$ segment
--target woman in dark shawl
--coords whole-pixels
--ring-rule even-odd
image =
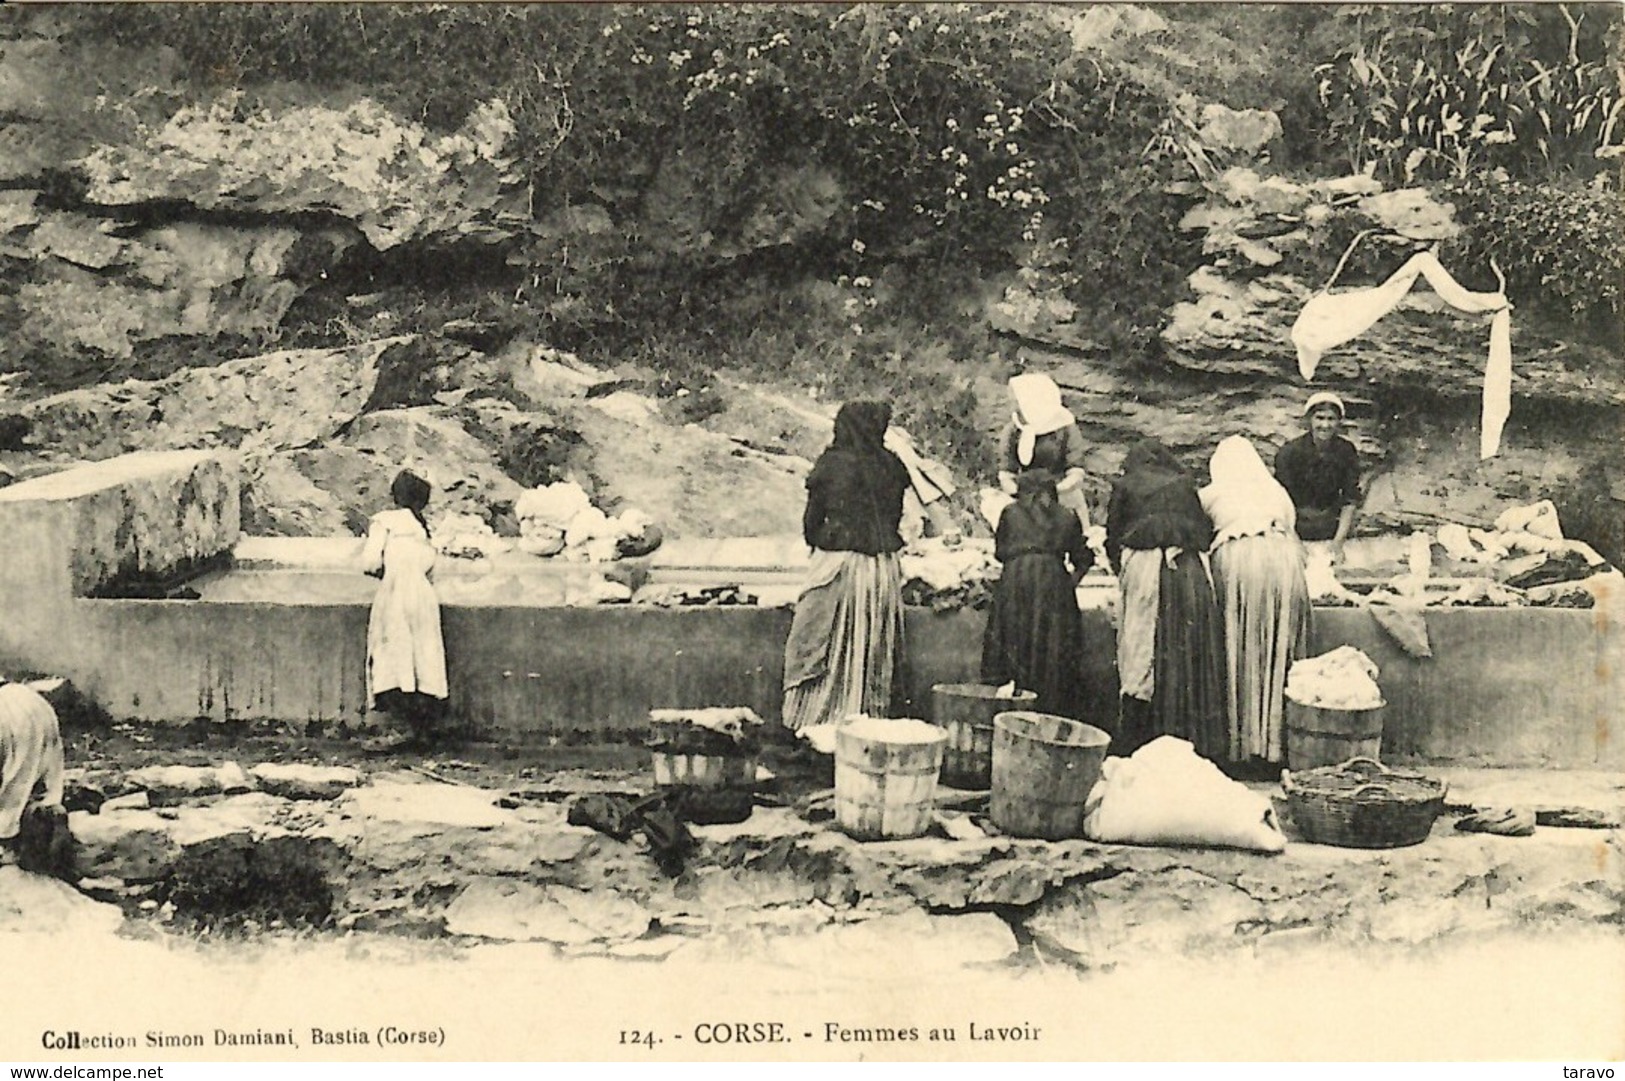
[[[985,630],[981,668],[982,682],[1001,685],[1014,680],[1017,688],[1037,693],[1035,709],[1051,714],[1076,718],[1081,705],[1082,620],[1075,595],[1078,582],[1094,561],[1076,514],[1059,504],[1054,475],[1040,468],[1017,475],[1017,500],[1003,511],[996,531],[995,554],[1002,566]]]
[[[1214,530],[1201,504],[1196,481],[1165,446],[1153,439],[1144,439],[1129,450],[1108,507],[1106,551],[1120,578],[1118,662],[1121,716],[1112,752],[1126,755],[1158,735],[1173,735],[1190,741],[1204,758],[1224,758],[1228,748],[1224,669],[1223,623],[1206,558]]]
[[[883,446],[892,408],[881,402],[854,401],[842,406],[835,419],[833,441],[815,464],[806,482],[808,495],[803,522],[804,539],[812,550],[807,583],[797,601],[785,654],[783,722],[792,729],[845,721],[855,715],[887,716],[891,711],[903,635],[902,584],[897,552],[902,548],[899,526],[909,474],[897,456]]]

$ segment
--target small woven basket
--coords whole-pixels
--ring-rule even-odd
[[[1305,840],[1315,843],[1354,848],[1394,848],[1418,844],[1425,840],[1443,807],[1447,785],[1441,780],[1413,772],[1394,770],[1368,757],[1354,757],[1338,765],[1295,772],[1283,771],[1281,781],[1293,822]]]

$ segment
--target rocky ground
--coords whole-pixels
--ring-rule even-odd
[[[574,952],[640,956],[708,952],[744,937],[827,932],[881,918],[996,916],[975,923],[1014,950],[1027,944],[1086,967],[1117,964],[1121,953],[1226,945],[1260,949],[1303,938],[1413,943],[1464,930],[1567,922],[1618,922],[1625,897],[1615,830],[1543,829],[1535,840],[1457,834],[1443,820],[1428,845],[1377,854],[1293,844],[1285,857],[1014,840],[988,830],[984,797],[947,791],[938,808],[951,833],[909,842],[859,844],[833,829],[828,795],[810,778],[772,784],[750,819],[738,826],[695,826],[700,845],[679,875],[663,874],[638,837],[622,842],[565,821],[569,802],[587,792],[647,792],[647,774],[637,769],[559,769],[498,784],[494,765],[453,759],[431,763],[397,760],[361,767],[270,763],[148,767],[120,774],[95,769],[76,776],[79,804],[106,795],[99,809],[75,811],[73,825],[84,846],[84,889],[175,925],[216,930],[284,924],[555,943]],[[1467,773],[1453,798],[1461,806],[1493,780],[1496,802],[1586,804],[1617,815],[1620,787],[1615,780],[1582,774],[1512,775]],[[1166,912],[1127,902],[1148,892],[1166,895]]]
[[[1541,827],[1528,839],[1457,833],[1447,813],[1424,845],[1382,852],[1339,849],[1296,841],[1280,856],[1000,838],[985,819],[985,796],[941,789],[938,818],[955,836],[859,844],[834,829],[821,766],[795,755],[769,754],[778,771],[744,824],[691,827],[699,844],[678,875],[660,871],[640,835],[623,842],[566,821],[568,803],[584,794],[647,791],[642,748],[532,749],[469,746],[436,756],[364,756],[353,741],[302,741],[274,735],[167,746],[157,734],[111,731],[95,742],[76,736],[72,823],[85,848],[80,891],[6,868],[0,931],[13,946],[97,956],[99,986],[196,986],[160,1015],[127,1002],[114,1014],[122,1028],[219,1026],[221,1015],[286,1019],[294,1027],[381,1016],[451,1029],[458,1043],[399,1054],[484,1057],[485,1053],[615,1055],[619,1030],[658,1020],[665,1043],[652,1057],[698,1055],[691,1025],[710,1018],[789,1021],[799,1057],[853,1056],[821,1026],[958,1026],[1033,1026],[1050,1032],[1032,1047],[1000,1046],[1003,1056],[1501,1057],[1610,1054],[1618,1031],[1599,1024],[1625,997],[1616,961],[1625,956],[1625,832]],[[1625,789],[1616,775],[1499,770],[1439,770],[1451,783],[1450,808],[1487,804],[1587,807],[1618,822]],[[1150,1003],[1174,1002],[1190,1019],[1145,1042]],[[963,1057],[978,1054],[901,1044],[860,1050],[875,1057]],[[557,980],[582,990],[541,1019],[524,1015]],[[1469,1050],[1466,1033],[1492,1030]],[[709,1000],[673,990],[705,987]]]

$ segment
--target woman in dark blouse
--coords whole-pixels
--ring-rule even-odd
[[[1330,542],[1334,555],[1340,555],[1361,498],[1358,452],[1352,443],[1338,434],[1346,413],[1343,401],[1331,392],[1317,392],[1307,400],[1304,412],[1308,432],[1284,445],[1276,454],[1275,475],[1295,504],[1298,536],[1305,541]]]
[[[1129,450],[1111,495],[1106,526],[1106,550],[1120,581],[1118,660],[1121,717],[1112,752],[1126,755],[1158,735],[1173,735],[1190,741],[1204,758],[1221,758],[1227,751],[1228,730],[1224,681],[1223,622],[1206,559],[1214,530],[1201,504],[1196,483],[1170,451],[1154,439],[1145,439]]]
[[[997,528],[995,554],[1002,567],[985,630],[981,668],[982,682],[1001,685],[1014,680],[1018,689],[1035,691],[1037,710],[1056,715],[1077,718],[1081,704],[1082,622],[1075,593],[1078,582],[1094,561],[1076,514],[1058,504],[1053,476],[1044,470],[1029,470],[1019,475],[1017,500],[1003,511]]]
[[[783,722],[792,729],[845,721],[854,715],[889,715],[903,634],[899,527],[909,475],[901,461],[883,445],[892,409],[885,402],[847,402],[837,413],[831,445],[818,459],[806,481],[808,496],[803,521],[804,539],[812,549],[808,581],[797,601],[785,653]]]

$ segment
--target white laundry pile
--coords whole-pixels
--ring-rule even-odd
[[[648,743],[651,749],[673,754],[736,756],[754,754],[758,748],[758,738],[764,725],[762,718],[748,707],[706,707],[690,709],[652,709],[649,713],[651,731]]]
[[[949,542],[942,538],[924,538],[905,548],[900,554],[899,562],[904,581],[918,580],[934,591],[947,591],[969,582],[997,577],[998,563],[993,557],[993,544],[991,540],[975,538]]]
[[[922,720],[903,718],[888,718],[864,716],[854,718],[840,728],[847,733],[864,739],[891,744],[927,744],[945,741],[946,735],[945,730]]]
[[[519,548],[531,554],[582,562],[608,562],[628,553],[646,554],[660,544],[660,530],[648,515],[634,507],[613,518],[594,506],[585,490],[573,482],[563,481],[525,491],[515,503],[515,513],[520,525]]]
[[[1105,843],[1225,847],[1272,853],[1283,851],[1286,844],[1270,799],[1225,776],[1216,765],[1198,756],[1189,742],[1165,735],[1151,741],[1127,758],[1109,756],[1102,765],[1101,776],[1085,802],[1084,834],[1089,839]]]
[[[433,538],[436,548],[444,555],[463,558],[479,558],[511,550],[511,545],[497,535],[485,521],[474,515],[451,512],[433,522]]]
[[[1384,703],[1377,681],[1379,669],[1360,649],[1344,645],[1318,657],[1300,659],[1292,664],[1289,670],[1285,692],[1288,698],[1303,705],[1336,710],[1362,710],[1380,708]]]
[[[628,585],[594,574],[582,581],[567,581],[564,590],[564,605],[571,607],[587,607],[609,603],[630,603],[634,592]]]
[[[689,725],[707,729],[737,739],[743,738],[749,730],[748,726],[759,728],[764,724],[763,719],[750,707],[706,707],[689,709],[651,709],[648,718],[655,723]]]
[[[817,752],[827,755],[833,755],[836,750],[836,732],[840,726],[835,724],[822,724],[805,727],[797,732],[797,736],[806,742]]]
[[[1594,571],[1606,562],[1589,544],[1564,537],[1555,505],[1549,499],[1536,502],[1510,508],[1499,515],[1490,530],[1477,529],[1454,523],[1439,526],[1435,540],[1451,558],[1459,562],[1472,562],[1490,567],[1496,577],[1504,582],[1544,563],[1547,557],[1568,556],[1570,560]]]
[[[1332,553],[1325,544],[1308,544],[1306,548],[1305,576],[1312,602],[1336,602],[1356,605],[1364,602],[1365,598],[1347,589],[1337,578],[1334,570]]]
[[[1419,276],[1424,277],[1443,300],[1459,310],[1471,313],[1494,312],[1482,393],[1480,458],[1489,458],[1498,453],[1501,434],[1510,412],[1511,357],[1510,334],[1510,304],[1503,292],[1487,293],[1469,291],[1460,286],[1430,250],[1413,256],[1385,282],[1373,288],[1318,293],[1304,305],[1290,333],[1297,352],[1300,374],[1306,382],[1312,379],[1322,354],[1357,337],[1398,306]]]

